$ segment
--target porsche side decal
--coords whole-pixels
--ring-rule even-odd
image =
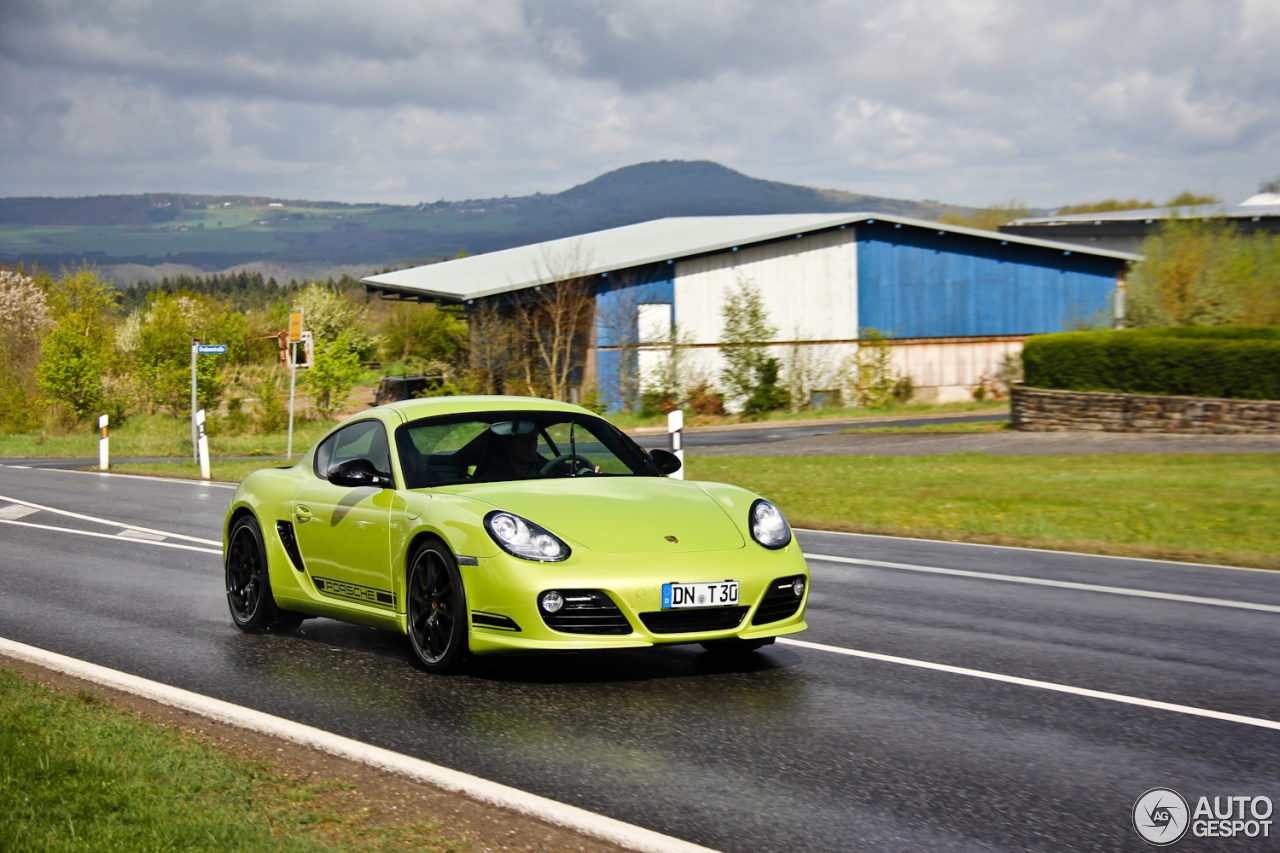
[[[387,609],[394,610],[396,603],[396,596],[390,592],[337,580],[318,577],[312,577],[313,582],[317,590],[327,596],[355,601]]]

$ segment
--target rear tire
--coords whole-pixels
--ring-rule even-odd
[[[416,549],[409,563],[406,587],[407,632],[416,661],[423,669],[435,675],[458,669],[468,657],[468,614],[464,587],[453,556],[440,541],[430,541]]]
[[[275,628],[284,629],[296,627],[303,620],[300,614],[280,610],[276,605],[271,590],[268,563],[261,528],[253,515],[245,515],[236,521],[230,532],[225,567],[225,583],[229,608],[234,622],[239,629],[248,633],[261,633]]]
[[[724,656],[728,657],[744,655],[758,650],[763,647],[774,643],[775,638],[769,638],[746,640],[737,638],[709,641],[700,643],[704,650],[718,656]]]

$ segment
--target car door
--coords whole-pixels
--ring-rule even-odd
[[[325,479],[331,467],[355,459],[365,459],[388,478],[392,476],[386,430],[380,421],[372,419],[356,422],[331,435],[317,449],[310,475],[295,497],[292,508],[295,533],[305,568],[318,591],[327,598],[395,611],[397,603],[391,578],[390,515],[396,492],[391,488],[368,486],[338,486]]]

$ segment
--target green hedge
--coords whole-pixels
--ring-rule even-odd
[[[1024,381],[1030,386],[1049,389],[1157,394],[1267,400],[1280,400],[1280,327],[1180,327],[1174,328],[1079,332],[1031,336],[1023,346]]]

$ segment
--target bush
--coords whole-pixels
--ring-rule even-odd
[[[1175,328],[1063,333],[1030,337],[1022,348],[1025,380],[1029,386],[1052,389],[1272,400],[1280,400],[1280,327],[1183,327]]]

